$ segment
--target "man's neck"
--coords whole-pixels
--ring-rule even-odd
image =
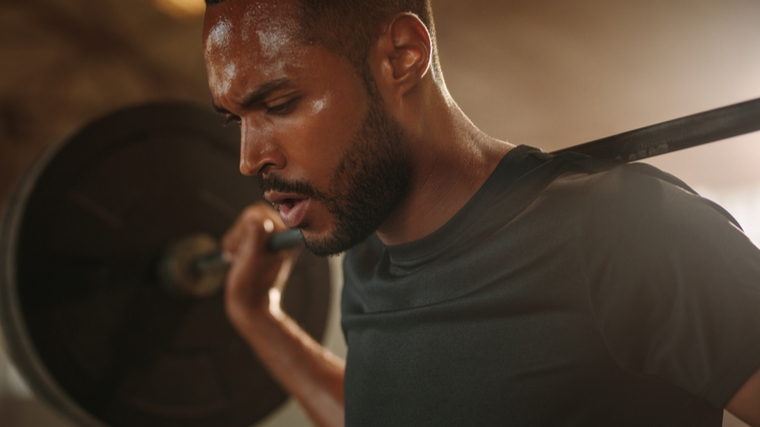
[[[490,176],[506,153],[515,146],[490,137],[479,130],[462,112],[451,99],[443,99],[432,107],[431,122],[424,125],[424,136],[414,142],[414,169],[409,192],[401,204],[376,232],[384,245],[393,246],[418,240],[434,232],[455,215],[473,196]]]

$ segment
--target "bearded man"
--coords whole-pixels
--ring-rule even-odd
[[[233,261],[225,293],[228,316],[281,385],[297,399],[317,426],[517,425],[522,426],[720,426],[724,407],[749,423],[760,425],[760,253],[721,208],[703,199],[676,178],[641,164],[616,167],[578,154],[550,155],[531,147],[511,145],[485,135],[470,122],[447,92],[437,57],[432,12],[426,0],[208,0],[202,43],[215,109],[241,125],[241,173],[261,176],[265,198],[280,211],[259,205],[249,208],[224,238],[225,253]],[[345,252],[342,324],[349,350],[345,363],[312,340],[279,307],[279,296],[295,253],[267,251],[268,237],[289,227],[301,229],[307,248],[321,256]]]

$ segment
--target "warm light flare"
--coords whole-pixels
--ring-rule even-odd
[[[202,15],[205,10],[205,0],[155,0],[155,4],[159,9],[176,18],[181,19]]]

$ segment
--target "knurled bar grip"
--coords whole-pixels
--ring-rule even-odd
[[[271,236],[268,247],[271,251],[275,252],[292,247],[302,242],[303,237],[300,229],[290,229]],[[196,271],[201,272],[226,266],[230,263],[223,258],[222,252],[218,251],[199,258],[193,263],[193,267]]]
[[[622,133],[553,152],[555,154],[566,152],[574,152],[584,154],[597,158],[610,160],[621,163],[635,161],[708,143],[760,130],[760,99],[755,99],[661,123]]]

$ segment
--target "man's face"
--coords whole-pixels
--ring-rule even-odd
[[[302,228],[307,248],[322,255],[338,253],[360,242],[379,227],[406,195],[411,173],[411,156],[400,125],[386,112],[379,96],[369,96],[362,80],[348,62],[320,47],[301,43],[296,34],[298,26],[295,4],[287,1],[231,0],[207,9],[203,37],[204,52],[212,95],[216,108],[241,124],[241,173],[261,174],[265,197],[277,207],[286,226]]]

